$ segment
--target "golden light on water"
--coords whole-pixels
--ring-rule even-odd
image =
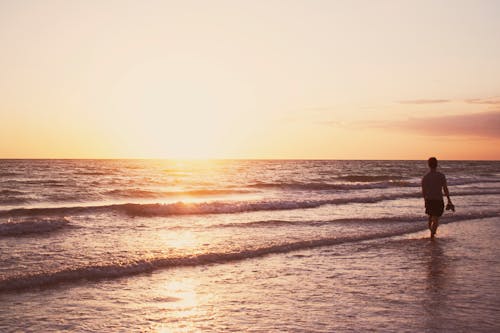
[[[200,242],[198,237],[191,231],[186,231],[174,232],[170,231],[167,233],[162,233],[161,235],[164,245],[166,249],[173,248],[179,250],[197,249],[200,245]]]
[[[200,318],[204,315],[199,304],[197,289],[199,288],[198,281],[188,278],[180,280],[168,281],[164,283],[161,289],[157,290],[158,295],[164,295],[165,301],[161,306],[165,315],[170,323],[184,322],[184,325],[177,325],[175,332],[192,332],[194,329],[196,320],[194,319]],[[172,325],[164,324],[154,330],[157,332],[172,332]]]

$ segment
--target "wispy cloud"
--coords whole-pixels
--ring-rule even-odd
[[[439,104],[451,102],[451,100],[447,99],[418,99],[414,100],[403,100],[397,101],[397,103],[402,104],[418,104],[416,105],[425,104]]]
[[[406,131],[411,131],[427,135],[444,136],[490,137],[491,138],[500,138],[500,110],[496,111],[471,114],[453,115],[436,117],[416,118],[410,118],[406,120],[386,123],[382,122],[378,122],[379,127],[390,129],[394,129]],[[371,123],[371,126],[377,127],[376,123]]]
[[[344,127],[346,126],[346,122],[345,121],[335,120],[323,120],[321,121],[316,121],[315,123],[319,125],[322,125],[336,127]]]
[[[334,111],[338,110],[338,107],[332,106],[318,106],[314,107],[306,107],[300,110],[309,111],[320,111],[318,112],[327,111]]]
[[[473,104],[480,104],[491,105],[500,106],[500,97],[495,97],[497,98],[479,98],[469,99],[465,100],[466,103]]]
[[[417,105],[440,104],[458,102],[463,102],[469,104],[474,104],[489,105],[500,106],[500,97],[491,97],[489,98],[471,98],[463,100],[441,99],[424,99],[406,100],[402,100],[396,101],[396,103],[403,104]]]

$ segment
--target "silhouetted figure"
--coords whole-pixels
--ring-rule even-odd
[[[448,201],[447,206],[447,210],[455,210],[450,198],[445,175],[437,170],[438,161],[434,156],[428,159],[429,172],[422,178],[422,191],[425,202],[425,211],[427,215],[429,215],[428,225],[431,233],[431,239],[433,239],[438,227],[439,219],[442,215],[444,210],[443,191],[446,196]]]

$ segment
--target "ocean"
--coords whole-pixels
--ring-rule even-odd
[[[445,173],[456,212],[444,212],[435,240],[430,241],[419,181],[427,171],[426,161],[246,160],[176,161],[172,160],[0,160],[0,332],[242,332],[351,332],[372,331],[395,332],[500,332],[500,241],[500,161],[440,161],[439,170]]]

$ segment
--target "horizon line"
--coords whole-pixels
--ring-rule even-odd
[[[428,158],[416,159],[399,159],[383,158],[379,159],[375,158],[186,158],[144,157],[127,157],[105,158],[99,157],[95,158],[89,157],[52,157],[48,158],[44,157],[0,157],[0,161],[3,160],[110,160],[108,161],[117,160],[152,160],[175,161],[426,161]],[[495,162],[499,162],[500,159],[438,159],[438,161],[472,161]]]

